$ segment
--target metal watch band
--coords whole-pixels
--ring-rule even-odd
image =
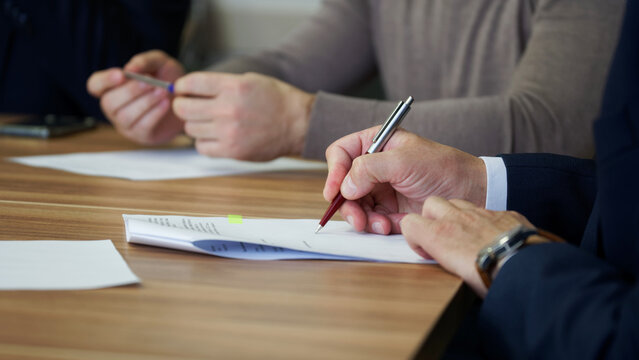
[[[477,256],[476,263],[476,268],[484,284],[489,288],[492,283],[492,271],[501,259],[512,256],[517,250],[523,246],[528,238],[532,235],[538,234],[538,231],[520,224],[516,227],[503,233],[498,235],[492,243],[481,249]]]

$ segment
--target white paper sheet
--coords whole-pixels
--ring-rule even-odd
[[[402,235],[387,236],[355,232],[347,222],[331,221],[318,234],[314,233],[319,220],[305,219],[298,220],[280,219],[243,219],[241,223],[233,223],[227,218],[138,215],[125,215],[124,216],[127,242],[137,243],[233,258],[261,260],[296,259],[325,259],[418,263],[433,263],[422,258],[410,249]]]
[[[300,160],[288,158],[280,158],[267,162],[251,162],[220,158],[211,158],[198,154],[194,148],[185,149],[147,150],[88,153],[75,153],[71,154],[17,157],[10,158],[11,161],[30,166],[56,169],[84,175],[113,177],[134,180],[161,180],[206,177],[273,171],[325,169],[327,164],[321,162]]]
[[[0,290],[72,290],[93,289],[139,283],[140,281],[130,269],[110,240],[86,241],[70,241],[34,240],[32,241],[0,241]]]

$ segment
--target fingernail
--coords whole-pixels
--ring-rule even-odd
[[[347,196],[352,196],[356,193],[357,189],[350,176],[351,175],[347,175],[344,180],[342,185],[341,188],[342,195]]]
[[[353,217],[351,216],[347,216],[346,221],[351,225],[353,225]]]
[[[374,222],[372,225],[372,231],[378,234],[383,234],[383,229],[382,224],[378,222]]]

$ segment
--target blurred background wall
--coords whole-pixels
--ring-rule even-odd
[[[192,6],[190,18],[185,28],[181,59],[188,70],[196,70],[232,55],[251,53],[263,48],[274,46],[301,22],[316,11],[320,4],[321,0],[192,0]]]

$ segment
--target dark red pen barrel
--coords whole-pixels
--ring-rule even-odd
[[[334,198],[326,212],[322,218],[319,223],[322,227],[326,224],[342,205],[346,200],[342,195],[341,193],[337,193],[339,194]]]

